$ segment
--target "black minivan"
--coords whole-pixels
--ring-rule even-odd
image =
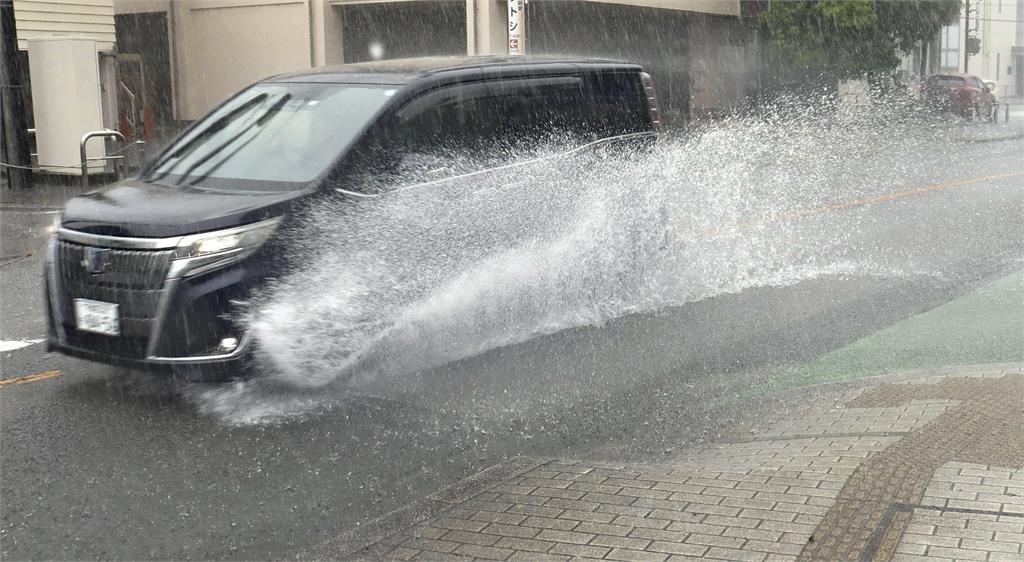
[[[329,198],[349,198],[356,206],[386,187],[388,176],[452,155],[478,154],[485,158],[460,158],[467,162],[487,162],[487,153],[531,144],[554,135],[576,146],[608,142],[649,142],[659,131],[658,107],[651,78],[637,65],[613,61],[518,57],[435,57],[345,65],[276,76],[247,87],[186,129],[135,177],[74,198],[66,204],[49,247],[45,269],[49,348],[72,356],[145,370],[164,370],[202,377],[231,375],[248,355],[251,340],[230,314],[232,303],[242,301],[270,277],[280,275],[287,243],[278,233],[305,208]]]

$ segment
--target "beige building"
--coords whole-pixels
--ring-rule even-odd
[[[66,36],[95,39],[100,71],[105,127],[119,129],[131,138],[164,139],[250,83],[278,73],[342,63],[428,55],[506,54],[508,45],[507,0],[13,0],[24,83],[31,87],[27,50],[30,40]],[[757,82],[756,10],[766,3],[746,0],[526,0],[524,45],[527,53],[603,57],[640,62],[655,78],[666,124],[716,112],[743,103]]]
[[[429,55],[504,54],[507,49],[507,5],[505,0],[113,0],[119,52],[139,55],[145,62],[148,78],[147,97],[151,104],[171,107],[173,120],[194,120],[227,96],[254,81],[281,72],[318,66],[376,59]],[[611,57],[639,61],[654,73],[668,113],[683,116],[729,106],[744,99],[754,66],[752,32],[741,16],[741,0],[528,0],[526,48],[529,54],[568,54]]]
[[[968,25],[971,36],[980,39],[980,53],[970,56],[967,62],[967,71],[986,80],[995,80],[998,85],[997,94],[1002,97],[1018,95],[1016,85],[1016,73],[1024,68],[1015,68],[1014,45],[1021,45],[1017,36],[1018,19],[1024,18],[1024,0],[971,0],[968,4],[972,11],[955,24],[944,29],[940,39],[940,71],[964,72],[964,25]]]
[[[998,85],[998,95],[1005,97],[1012,95],[1019,95],[1020,90],[1015,87],[1019,73],[1024,72],[1024,68],[1017,68],[1014,59],[1014,46],[1024,46],[1017,34],[1018,20],[1024,19],[1024,1],[1004,0],[987,0],[982,3],[978,20],[973,27],[978,27],[981,40],[981,50],[976,63],[972,63],[972,72],[977,72],[982,78],[996,81]]]
[[[1024,0],[965,0],[964,5],[971,12],[964,10],[956,23],[946,26],[935,40],[928,45],[924,67],[925,74],[945,72],[961,73],[965,71],[965,24],[971,37],[980,41],[979,52],[968,57],[966,70],[970,73],[997,83],[997,96],[1002,99],[1024,96]],[[917,74],[921,68],[921,54],[920,50],[905,57],[903,68]]]

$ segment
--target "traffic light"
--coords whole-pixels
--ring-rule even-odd
[[[981,50],[981,38],[971,36],[967,38],[967,50],[968,54],[973,55],[977,55]]]

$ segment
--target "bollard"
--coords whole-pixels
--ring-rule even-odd
[[[1009,119],[1010,111],[1010,104],[1006,102],[1005,106],[1004,119],[1004,123],[1008,123]]]

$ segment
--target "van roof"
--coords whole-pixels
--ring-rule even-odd
[[[271,82],[375,83],[380,84],[406,84],[426,78],[452,75],[495,74],[527,74],[537,72],[549,73],[568,72],[590,69],[641,71],[640,65],[607,59],[534,56],[503,56],[440,56],[397,59],[321,67],[273,76],[264,81]]]

